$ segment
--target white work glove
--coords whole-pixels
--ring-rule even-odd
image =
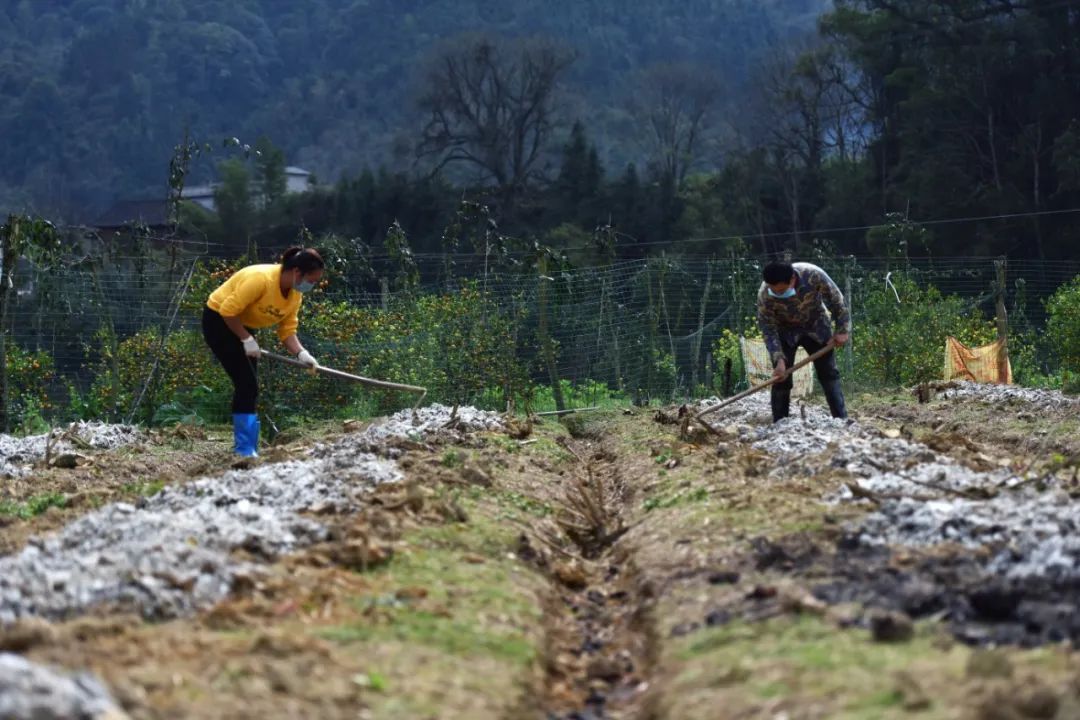
[[[245,354],[249,357],[258,358],[261,354],[260,348],[256,340],[252,335],[242,341]]]
[[[302,363],[313,369],[319,366],[315,359],[306,349],[302,349],[297,356],[297,360]]]

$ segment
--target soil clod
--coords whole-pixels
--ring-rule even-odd
[[[879,642],[905,642],[911,640],[914,635],[914,626],[910,617],[903,613],[892,611],[874,611],[869,618],[869,622],[873,639]]]

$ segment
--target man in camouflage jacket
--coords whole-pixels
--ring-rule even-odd
[[[810,263],[789,263],[773,262],[765,267],[757,301],[757,319],[774,368],[774,376],[781,376],[793,365],[797,347],[802,346],[810,355],[821,349],[832,338],[838,348],[847,342],[850,329],[850,314],[844,298],[838,287],[822,269]],[[814,362],[815,370],[833,417],[847,418],[845,404],[834,353],[830,353]],[[774,422],[788,416],[793,378],[789,377],[771,387],[771,403]],[[825,311],[827,307],[836,327],[834,335]]]

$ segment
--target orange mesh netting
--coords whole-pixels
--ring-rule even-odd
[[[944,370],[944,381],[957,379],[974,381],[979,383],[1012,384],[1012,374],[1005,340],[999,340],[988,345],[976,348],[969,348],[951,336],[946,339]]]
[[[773,368],[764,340],[740,338],[740,343],[747,381],[752,386],[766,382],[772,378]],[[810,365],[795,371],[793,375],[793,385],[792,396],[797,397],[806,397],[810,395],[813,389],[813,380]],[[800,347],[796,353],[796,363],[806,359],[807,355],[806,351]]]

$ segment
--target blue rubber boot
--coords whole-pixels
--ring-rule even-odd
[[[234,425],[234,450],[237,455],[244,457],[257,457],[257,449],[259,433],[259,422],[256,414],[235,413],[233,417]]]

